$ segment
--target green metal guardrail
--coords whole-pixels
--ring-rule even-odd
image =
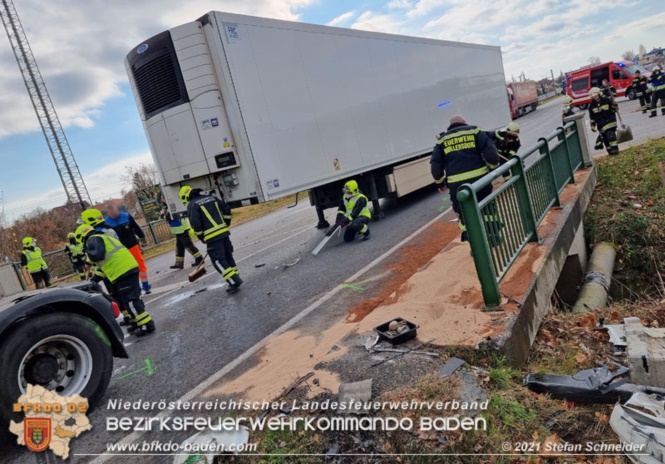
[[[69,277],[75,275],[70,261],[64,250],[64,244],[63,249],[44,253],[43,256],[47,263],[52,279],[60,279]],[[145,233],[149,248],[171,240],[173,240],[168,222],[164,220],[157,220],[141,226]],[[20,262],[14,262],[12,264],[23,289],[27,290],[35,287],[29,274],[20,264]]]
[[[522,153],[513,157],[505,164],[472,184],[465,184],[459,190],[457,195],[465,222],[477,273],[481,284],[484,301],[488,309],[501,305],[500,282],[527,243],[539,241],[537,228],[551,207],[559,205],[559,194],[567,184],[575,182],[574,173],[584,165],[580,138],[575,122],[570,122]],[[508,172],[513,176],[480,202],[477,198],[477,192]]]

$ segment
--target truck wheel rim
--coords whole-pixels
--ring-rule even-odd
[[[86,386],[92,374],[93,364],[92,354],[84,342],[77,338],[69,335],[55,335],[39,341],[26,353],[21,362],[18,373],[18,383],[22,394],[26,393],[28,384],[37,384],[62,396],[68,396],[81,393]]]

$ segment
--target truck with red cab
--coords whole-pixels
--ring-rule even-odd
[[[602,87],[603,80],[607,79],[617,92],[617,97],[625,96],[632,100],[636,98],[636,91],[632,86],[632,82],[636,71],[640,71],[644,75],[650,75],[647,71],[640,66],[628,61],[623,61],[619,62],[609,62],[601,64],[587,66],[571,72],[566,73],[566,92],[573,100],[573,106],[577,106],[583,110],[587,108],[591,100],[589,96],[589,92],[592,87]]]
[[[536,110],[538,106],[538,95],[535,81],[524,81],[520,82],[507,83],[507,90],[510,110],[512,119],[516,119],[528,113]]]

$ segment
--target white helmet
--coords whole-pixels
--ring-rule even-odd
[[[518,134],[520,133],[520,129],[519,125],[515,122],[512,122],[507,125],[505,130],[509,133]]]
[[[567,105],[571,105],[573,102],[573,98],[569,96],[566,96],[563,101],[564,104]]]
[[[592,97],[595,95],[599,95],[603,92],[597,87],[593,87],[590,89],[589,96]]]

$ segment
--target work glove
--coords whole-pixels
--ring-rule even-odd
[[[597,130],[596,125],[592,125],[591,127],[591,131],[593,132],[597,132]]]
[[[142,248],[146,248],[148,246],[148,242],[147,238],[144,237],[140,239],[140,243]]]

